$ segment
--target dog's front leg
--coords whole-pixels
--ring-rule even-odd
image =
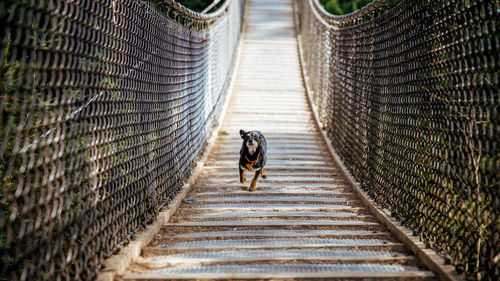
[[[261,175],[263,179],[266,179],[267,177],[264,172],[264,168],[262,168],[261,171]]]
[[[245,174],[245,170],[243,170],[240,166],[239,169],[240,181],[243,185],[244,184],[246,183]]]
[[[250,191],[254,191],[256,189],[256,185],[257,181],[258,178],[261,173],[261,169],[260,169],[256,171],[251,183],[250,187],[247,189]]]
[[[247,169],[251,172],[253,171],[252,165],[249,163],[246,164]]]

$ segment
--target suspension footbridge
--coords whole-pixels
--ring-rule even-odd
[[[391,280],[498,280],[499,178],[498,7],[493,1],[377,1],[353,13],[337,17],[326,12],[318,0],[223,0],[207,14],[191,11],[175,1],[6,1],[0,3],[2,82],[0,168],[2,194],[0,223],[1,277],[6,280],[166,280],[178,279]],[[258,179],[256,191],[250,192],[239,181],[237,164],[241,145],[239,130],[260,130],[268,141],[267,179]]]

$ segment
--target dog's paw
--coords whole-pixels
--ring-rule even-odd
[[[246,179],[244,178],[239,181],[243,184],[247,183],[246,182]]]
[[[267,176],[263,174],[261,175],[263,179],[267,179]]]

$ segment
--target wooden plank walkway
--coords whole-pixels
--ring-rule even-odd
[[[360,203],[335,164],[316,128],[307,100],[302,80],[295,34],[291,1],[252,0],[250,8],[235,88],[221,131],[229,135],[220,134],[200,177],[168,224],[163,227],[154,240],[143,252],[142,256],[132,264],[123,279],[128,280],[151,279],[273,279],[316,278],[435,280],[434,273],[420,267],[418,262]],[[241,143],[239,129],[262,131],[268,140],[267,180],[259,179],[256,192],[246,192],[246,186],[239,183],[237,165]]]

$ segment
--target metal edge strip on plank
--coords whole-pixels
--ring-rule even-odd
[[[210,240],[199,240],[178,242],[174,244],[166,244],[158,247],[161,248],[167,248],[167,250],[182,249],[193,249],[227,248],[235,249],[239,248],[270,247],[276,248],[295,247],[300,247],[347,246],[360,246],[375,245],[379,246],[398,245],[401,243],[393,243],[388,240],[372,238],[368,239],[335,238],[317,238],[313,237],[311,238],[271,238],[261,239],[257,238],[251,239],[236,239],[220,240],[216,239]]]
[[[217,226],[304,226],[308,225],[313,226],[376,226],[381,224],[373,222],[358,221],[352,220],[272,220],[266,219],[264,220],[230,220],[206,221],[184,222],[177,223],[171,224],[167,224],[167,226],[184,227],[196,227],[201,226],[205,227],[210,226],[214,227]]]
[[[365,236],[369,237],[374,236],[387,236],[391,233],[374,230],[298,230],[272,230],[267,229],[263,230],[251,230],[233,230],[219,231],[197,232],[180,233],[173,236],[175,238],[197,238],[220,237],[249,237],[253,236],[274,237],[300,237],[317,236],[321,237],[328,236]]]
[[[268,183],[290,183],[317,184],[321,183],[322,184],[333,184],[337,183],[342,180],[337,180],[333,178],[321,177],[316,178],[316,179],[304,177],[280,177],[267,173],[268,178],[263,180]],[[208,184],[222,184],[227,183],[237,184],[241,183],[233,178],[237,177],[233,175],[229,177],[219,177],[219,176],[205,180],[203,183]]]
[[[271,279],[304,278],[324,278],[328,279],[337,278],[361,279],[372,278],[390,279],[399,278],[431,278],[436,276],[432,272],[428,271],[396,272],[391,273],[359,272],[344,272],[330,271],[332,272],[308,273],[298,273],[294,272],[286,273],[203,273],[203,279],[229,279],[233,278],[244,279]],[[129,273],[122,278],[125,280],[154,280],[177,279],[200,279],[200,273],[182,274],[145,273],[139,274]]]
[[[296,212],[236,212],[233,211],[229,212],[207,213],[191,215],[183,216],[188,219],[191,218],[244,218],[267,217],[327,217],[331,218],[336,217],[347,217],[366,218],[366,216],[357,213],[347,212],[304,212],[300,211]]]
[[[298,201],[303,202],[330,202],[328,203],[337,202],[346,202],[350,199],[342,197],[325,197],[319,196],[315,197],[307,196],[309,197],[291,196],[218,196],[214,197],[205,197],[199,198],[199,201],[204,202],[245,202],[249,201],[270,202],[290,201],[294,202]]]
[[[168,262],[172,259],[199,259],[223,257],[240,258],[244,258],[248,257],[255,258],[272,258],[278,256],[301,258],[318,257],[347,257],[351,258],[356,257],[361,257],[365,258],[370,257],[404,257],[408,258],[414,256],[406,256],[404,253],[392,251],[364,250],[342,249],[279,249],[263,250],[259,249],[257,250],[242,250],[236,251],[232,250],[226,251],[214,251],[175,254],[170,255],[146,257],[141,259],[142,261],[163,262],[161,261]]]
[[[289,165],[285,167],[281,165],[273,165],[275,166],[270,168],[266,168],[268,172],[269,171],[271,170],[276,171],[308,171],[312,170],[322,172],[337,172],[340,170],[337,168],[332,167],[316,166],[293,166]],[[210,170],[210,169],[214,170],[216,169],[229,170],[233,170],[238,171],[237,163],[232,164],[234,165],[208,165],[204,166],[205,171],[206,170]]]
[[[278,187],[303,187],[307,188],[311,187],[322,188],[341,188],[345,186],[345,182],[333,183],[316,183],[318,184],[312,183],[298,183],[276,182],[272,183],[266,182],[263,180],[258,182],[257,183],[257,189],[263,187],[267,188]],[[212,188],[210,189],[219,188],[241,188],[245,185],[239,183],[221,184],[213,184],[207,183],[209,184],[201,184],[197,187],[204,188]]]
[[[416,266],[394,265],[368,264],[275,264],[271,265],[267,264],[259,264],[255,265],[248,265],[196,266],[184,268],[169,268],[153,270],[151,273],[143,273],[139,275],[131,273],[123,277],[126,279],[135,278],[139,279],[170,278],[193,278],[198,279],[202,273],[203,278],[249,278],[253,279],[258,278],[371,278],[396,278],[400,277],[405,278],[413,277],[422,278],[435,277],[434,273],[427,271],[419,271]]]
[[[315,256],[287,255],[281,256],[275,253],[271,253],[275,256],[255,256],[235,257],[231,256],[225,257],[201,258],[178,258],[167,256],[170,259],[163,261],[156,261],[152,260],[136,261],[136,263],[147,265],[150,268],[158,268],[181,264],[188,265],[209,264],[233,262],[243,262],[266,261],[292,261],[297,260],[341,262],[370,262],[372,263],[377,262],[383,264],[388,264],[392,263],[403,264],[414,263],[416,259],[414,256],[376,257],[350,257],[328,256]]]
[[[206,204],[198,206],[199,209],[218,209],[216,210],[225,209],[255,209],[284,210],[288,210],[292,209],[304,210],[318,209],[323,210],[354,210],[365,209],[362,207],[358,207],[346,205],[322,204],[261,204],[257,203],[251,204],[239,203],[241,204]]]
[[[347,193],[334,190],[312,190],[304,189],[294,190],[282,189],[280,190],[257,190],[252,192],[252,194],[257,195],[279,194],[296,195],[331,195],[348,196],[353,193]],[[203,196],[226,195],[237,195],[248,194],[248,191],[238,190],[230,191],[232,190],[222,190],[217,192],[201,192],[193,194],[199,196]]]
[[[363,250],[341,249],[267,249],[265,250],[251,250],[229,251],[218,251],[198,252],[183,254],[177,254],[158,256],[153,256],[139,259],[136,262],[140,264],[147,264],[149,268],[153,267],[158,268],[184,263],[190,265],[198,263],[211,263],[224,262],[247,261],[280,260],[317,260],[332,261],[353,262],[353,261],[370,263],[371,262],[401,262],[415,262],[415,256],[408,256],[401,252],[389,251]]]

